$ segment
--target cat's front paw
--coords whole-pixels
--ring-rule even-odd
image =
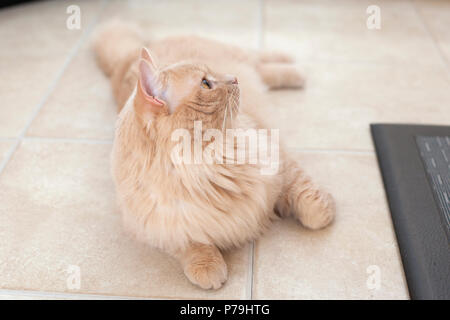
[[[300,197],[298,205],[298,217],[301,223],[306,227],[314,230],[323,228],[330,224],[334,220],[336,208],[334,200],[330,194],[326,192],[317,189],[315,190],[309,190],[304,194]]]
[[[223,259],[219,259],[203,259],[196,261],[194,261],[186,266],[185,265],[184,272],[188,279],[194,284],[204,289],[219,289],[222,285],[227,279],[227,267],[225,262]]]

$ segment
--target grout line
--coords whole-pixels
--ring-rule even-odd
[[[425,18],[422,14],[420,9],[417,6],[414,1],[410,0],[409,2],[415,12],[416,15],[418,19],[422,24],[426,32],[431,39],[438,53],[441,58],[441,62],[442,62],[449,73],[450,73],[450,62],[443,51],[433,32],[431,30]]]
[[[23,138],[24,141],[29,141],[48,142],[52,142],[73,143],[94,144],[112,144],[114,140],[110,139],[101,139],[79,138],[64,138],[46,137],[28,136]]]
[[[142,300],[163,300],[158,298],[135,297],[107,295],[94,294],[74,293],[51,292],[45,291],[19,290],[0,289],[0,295],[18,296],[16,297],[25,296],[38,298],[59,299],[86,299],[93,300],[97,299],[102,300],[133,300],[137,299]]]
[[[9,137],[0,137],[0,141],[7,141],[11,142],[17,140],[17,138]]]
[[[251,300],[253,299],[253,290],[254,264],[254,245],[255,241],[252,241],[249,246],[250,246],[249,251],[249,263],[248,267],[249,273],[247,281],[247,295],[246,299]]]
[[[259,0],[258,17],[258,37],[257,41],[258,41],[257,45],[259,50],[263,50],[264,48],[264,43],[265,23],[265,0]]]
[[[12,147],[9,149],[4,158],[0,163],[0,174],[2,173],[7,164],[8,164],[14,153],[16,151],[20,144],[21,140],[19,139],[15,139],[15,141]]]
[[[372,155],[376,152],[373,150],[367,150],[347,149],[324,149],[304,148],[295,148],[290,147],[292,148],[287,148],[287,150],[298,151],[296,152],[307,153],[338,153],[353,154]]]
[[[59,81],[62,77],[64,73],[73,59],[76,55],[81,47],[85,42],[92,31],[94,26],[98,21],[100,14],[103,10],[108,0],[103,0],[101,5],[99,11],[94,19],[90,23],[80,38],[75,45],[71,50],[64,63],[62,67],[55,78],[40,102],[34,110],[26,125],[22,130],[21,134],[19,136],[21,140],[24,137],[29,128],[45,104],[45,103],[56,87]]]
[[[104,139],[82,138],[68,138],[50,137],[28,136],[24,136],[21,140],[22,141],[51,142],[58,143],[58,142],[65,143],[71,143],[94,144],[112,144],[114,140],[112,139]],[[288,150],[304,153],[336,153],[359,154],[365,154],[370,155],[374,154],[375,150],[363,149],[332,149],[308,148],[290,147],[285,148]],[[21,139],[8,138],[0,138],[0,141],[16,141]]]
[[[90,23],[68,55],[63,64],[60,70],[44,94],[42,98],[33,110],[30,117],[25,125],[20,132],[14,145],[8,152],[4,160],[0,164],[0,174],[1,174],[9,161],[10,160],[24,138],[28,130],[37,116],[56,87],[58,82],[62,77],[65,71],[71,62],[78,52],[82,45],[86,40],[88,36],[92,31],[94,26],[98,21],[101,13],[105,7],[108,0],[103,0],[97,13],[94,19]]]
[[[333,58],[311,57],[296,58],[295,61],[300,63],[323,64],[336,64],[349,65],[353,65],[377,68],[378,67],[402,67],[406,68],[411,66],[411,62],[405,62],[401,61],[395,62],[385,61],[367,60],[359,58],[352,59],[348,58]],[[431,65],[428,63],[420,63],[419,61],[419,66],[423,66],[425,67]]]
[[[73,143],[94,144],[112,144],[114,140],[112,139],[104,139],[82,138],[68,138],[50,137],[28,136],[24,136],[21,140],[22,141],[51,142]],[[359,154],[366,154],[370,155],[374,154],[375,150],[363,149],[332,149],[308,148],[290,147],[286,147],[287,150],[295,151],[305,153],[336,153]],[[15,141],[20,140],[16,138],[0,138],[0,141]]]

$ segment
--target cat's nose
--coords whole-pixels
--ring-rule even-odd
[[[236,77],[232,75],[227,75],[226,78],[227,78],[226,82],[229,84],[232,84],[237,85],[238,83],[238,81]]]

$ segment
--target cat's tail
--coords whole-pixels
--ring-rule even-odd
[[[136,25],[123,22],[119,20],[113,20],[99,27],[94,34],[92,44],[97,57],[97,61],[100,67],[107,76],[111,76],[116,66],[131,53],[141,48],[145,41],[140,29]]]

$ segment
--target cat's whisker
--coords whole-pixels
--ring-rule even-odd
[[[227,104],[225,109],[223,118],[222,131],[223,132],[225,128],[226,122],[226,117],[228,109],[228,104]]]
[[[237,99],[235,98],[232,99],[231,114],[231,118],[233,118],[233,110],[235,107],[237,111],[238,104],[237,103]]]
[[[230,118],[231,128],[233,125],[233,107],[231,104],[230,109]],[[231,95],[228,100],[227,108],[233,101],[233,96]]]
[[[233,126],[233,106],[231,106],[230,110],[230,114],[231,126]]]

